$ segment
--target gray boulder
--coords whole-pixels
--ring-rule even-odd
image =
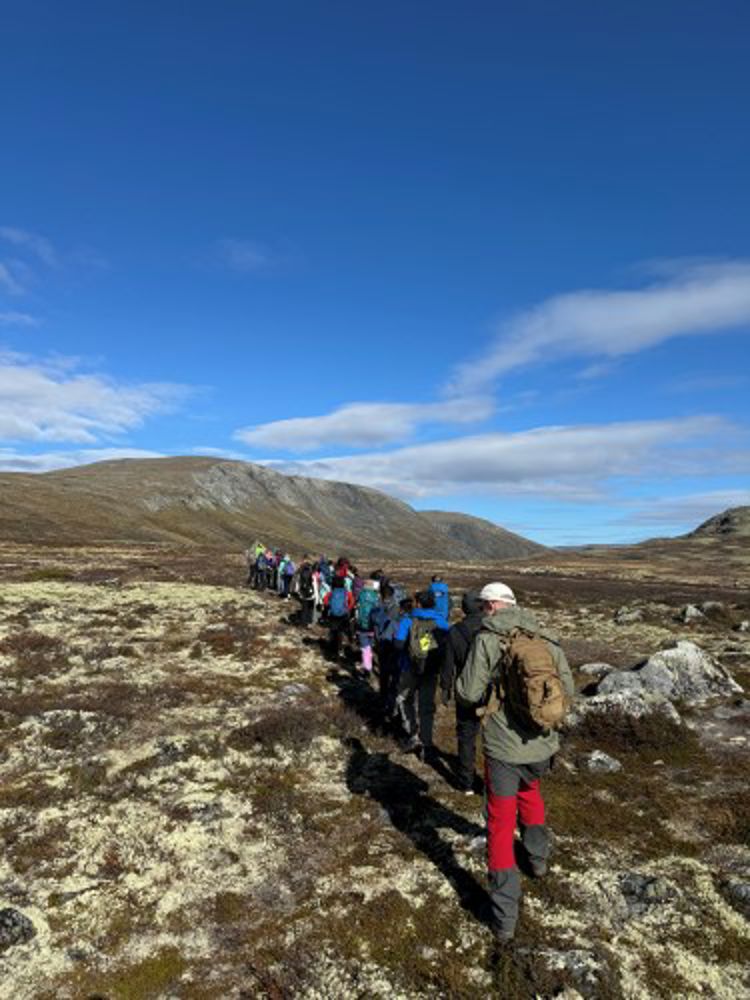
[[[702,705],[714,697],[727,697],[742,693],[742,689],[731,677],[728,672],[692,641],[679,640],[675,645],[655,653],[642,665],[632,670],[614,671],[603,678],[597,689],[597,695],[608,695],[625,692],[635,694],[659,696],[670,701],[680,701],[689,706]]]
[[[671,702],[662,696],[645,693],[640,689],[629,690],[623,686],[620,690],[604,694],[598,693],[590,697],[578,697],[566,720],[568,727],[576,727],[587,714],[600,714],[619,713],[635,718],[639,718],[656,713],[660,714],[672,723],[681,724],[681,718]],[[624,670],[617,673],[626,673]]]

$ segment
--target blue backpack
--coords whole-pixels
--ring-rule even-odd
[[[334,617],[340,617],[346,615],[348,611],[347,602],[347,597],[348,591],[343,587],[336,587],[331,591],[331,595],[329,601],[329,614]]]

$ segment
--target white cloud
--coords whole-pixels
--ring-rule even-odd
[[[268,247],[254,241],[234,239],[222,239],[216,243],[216,254],[219,262],[230,269],[240,273],[254,273],[265,269],[277,261],[274,254]]]
[[[186,398],[189,391],[186,387],[172,384],[121,384],[102,375],[76,373],[65,359],[55,363],[35,362],[16,354],[0,354],[0,441],[64,442],[93,444],[102,438],[119,434],[140,426],[149,417],[172,409]]]
[[[630,291],[588,290],[555,296],[501,324],[494,344],[484,355],[457,368],[450,387],[451,392],[462,393],[481,391],[502,374],[523,366],[569,357],[614,358],[641,351],[678,336],[715,333],[750,325],[750,260],[723,262],[688,262],[679,270],[674,263],[666,276],[645,288]]]
[[[508,434],[494,433],[457,438],[392,450],[331,458],[263,463],[291,473],[353,482],[407,497],[485,493],[534,496],[579,501],[601,500],[618,478],[662,477],[706,474],[706,447],[720,437],[724,447],[732,429],[718,417],[701,416],[691,418],[563,427],[548,427]],[[750,452],[723,453],[716,445],[710,451],[712,475],[723,469],[736,474],[750,469]]]
[[[189,449],[191,454],[201,456],[217,458],[235,461],[240,461],[247,462],[252,461],[247,454],[231,449],[219,448],[211,446],[194,446]]]
[[[233,437],[250,446],[305,452],[338,445],[371,448],[402,441],[411,437],[420,424],[459,424],[474,423],[488,418],[493,412],[493,403],[486,397],[452,399],[437,403],[351,403],[322,416],[285,419],[238,430]]]
[[[38,320],[34,317],[28,314],[14,311],[9,311],[5,312],[0,312],[0,326],[10,326],[33,327],[38,325]]]
[[[0,226],[0,240],[27,251],[47,266],[54,267],[58,266],[59,262],[58,254],[49,240],[39,235],[20,228],[9,226]]]
[[[98,462],[125,459],[158,458],[163,457],[162,453],[138,449],[118,448],[105,448],[101,449],[87,449],[72,451],[57,451],[34,454],[25,454],[9,449],[0,449],[0,471],[11,472],[40,473]]]

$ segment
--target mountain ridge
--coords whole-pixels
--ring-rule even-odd
[[[41,474],[0,473],[0,534],[8,540],[59,543],[165,542],[245,547],[256,535],[269,543],[300,551],[348,552],[363,556],[438,559],[449,561],[515,558],[545,551],[544,547],[472,515],[416,511],[408,504],[370,487],[286,474],[252,463],[202,457],[110,460]]]

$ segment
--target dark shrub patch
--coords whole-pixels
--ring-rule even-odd
[[[74,579],[74,574],[71,570],[61,567],[42,567],[31,570],[25,574],[24,579],[29,582],[44,581],[69,581]]]
[[[0,641],[0,653],[15,656],[16,672],[29,677],[47,674],[67,668],[66,648],[61,640],[32,630],[25,630],[13,634]]]
[[[203,629],[198,636],[198,641],[216,656],[232,655],[244,659],[249,659],[258,647],[258,638],[253,628],[245,621],[238,619],[228,619],[215,626],[210,626]]]
[[[579,748],[601,749],[610,754],[637,754],[648,760],[659,758],[669,765],[684,766],[693,763],[700,763],[705,754],[698,737],[692,729],[678,724],[659,713],[653,713],[636,719],[617,710],[604,713],[588,713],[572,733]]]

